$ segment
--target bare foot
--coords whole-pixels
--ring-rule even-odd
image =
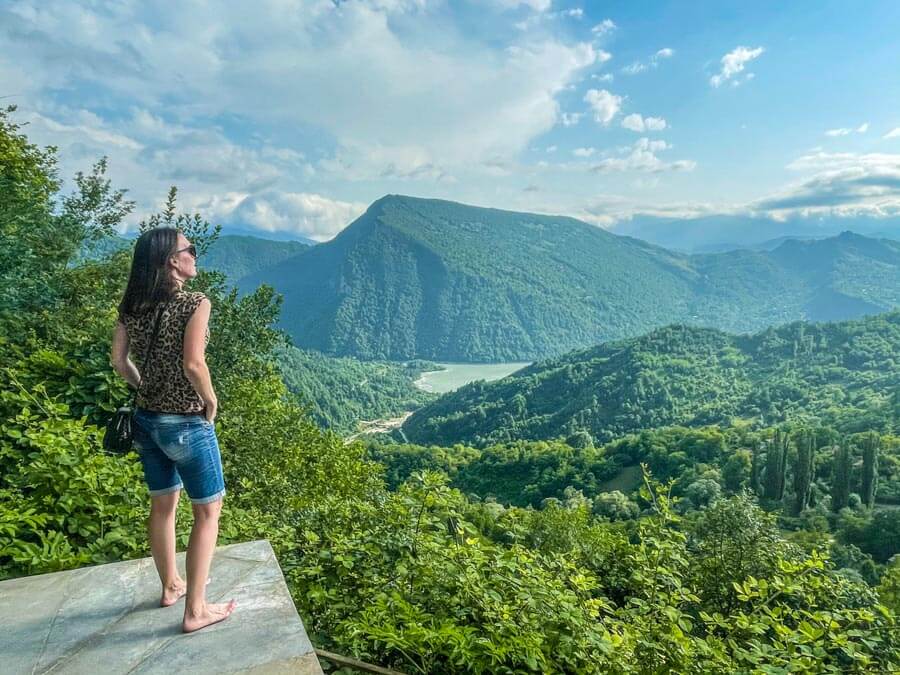
[[[167,607],[173,605],[182,597],[186,594],[186,581],[179,579],[176,581],[164,588],[160,602],[160,607]],[[207,577],[207,586],[210,582],[211,578]]]
[[[183,632],[188,633],[194,632],[208,626],[219,622],[229,617],[234,610],[236,605],[236,601],[232,600],[227,603],[215,604],[207,604],[205,611],[201,615],[195,616],[190,616],[186,613],[183,621],[182,628]]]
[[[185,595],[186,591],[186,583],[180,579],[163,588],[162,596],[160,602],[160,607],[167,607],[172,605]]]

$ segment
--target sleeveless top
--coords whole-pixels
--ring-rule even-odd
[[[187,323],[205,296],[202,292],[190,292],[179,290],[166,305],[160,305],[140,315],[122,315],[119,320],[125,325],[129,338],[129,347],[132,361],[140,371],[142,382],[136,398],[136,406],[149,411],[188,414],[202,413],[204,408],[204,403],[184,373],[184,336]],[[151,341],[157,311],[161,306],[165,307],[160,319],[159,330],[152,354],[147,355],[147,349]],[[207,325],[205,344],[209,342],[209,329]]]

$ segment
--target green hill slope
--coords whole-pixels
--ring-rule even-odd
[[[290,346],[277,350],[277,361],[285,384],[307,404],[313,417],[319,425],[341,433],[356,432],[360,421],[394,417],[436,399],[438,395],[421,390],[413,384],[423,370],[433,369],[435,365],[422,361],[403,364],[384,362],[368,362],[348,357],[331,357]]]
[[[774,251],[744,251],[692,256],[676,253],[572,219],[480,208],[444,201],[387,195],[332,240],[242,279],[241,287],[246,290],[268,282],[285,296],[281,323],[299,346],[337,355],[403,360],[414,357],[461,361],[533,360],[600,342],[638,335],[659,326],[681,322],[745,333],[796,319],[851,318],[894,308],[900,286],[900,243],[848,235],[817,242],[787,242]]]
[[[198,265],[206,269],[223,272],[231,283],[236,284],[243,278],[258,271],[269,268],[310,248],[309,245],[295,241],[279,241],[244,235],[221,235],[198,261]]]
[[[749,336],[728,335],[718,330],[672,326],[658,329],[642,337],[605,344],[537,363],[494,383],[475,382],[445,396],[417,411],[402,427],[408,439],[413,443],[449,445],[460,441],[480,446],[515,439],[549,439],[583,430],[602,442],[632,431],[670,425],[695,426],[729,422],[735,418],[751,418],[769,425],[791,419],[827,418],[828,423],[844,431],[895,428],[900,420],[900,311],[832,325],[796,323]]]

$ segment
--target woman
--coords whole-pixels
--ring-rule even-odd
[[[151,498],[149,533],[151,552],[162,583],[161,606],[170,606],[186,593],[182,631],[192,632],[225,619],[234,611],[235,601],[223,604],[206,603],[205,588],[218,533],[218,520],[225,490],[220,453],[213,423],[217,412],[217,401],[205,359],[211,303],[202,293],[183,291],[183,283],[196,276],[196,249],[179,230],[162,226],[143,233],[136,242],[129,280],[121,303],[112,346],[112,361],[116,371],[138,391],[134,417],[134,444],[140,455]],[[182,486],[192,501],[194,521],[186,556],[186,584],[175,565],[175,514]],[[130,350],[142,366],[141,373],[129,357]]]

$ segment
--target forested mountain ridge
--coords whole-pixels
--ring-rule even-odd
[[[411,358],[469,361],[532,360],[600,342],[638,335],[662,325],[677,323],[711,326],[734,332],[747,332],[798,319],[847,319],[891,309],[900,302],[900,243],[848,234],[821,241],[787,241],[772,252],[744,250],[694,256],[677,253],[570,218],[521,213],[468,206],[452,202],[386,195],[333,239],[240,281],[245,291],[267,282],[285,296],[281,324],[299,346],[338,355],[401,360]]]
[[[723,251],[745,248],[756,249],[770,249],[788,239],[810,240],[833,237],[844,231],[850,230],[868,237],[900,240],[900,218],[894,216],[878,217],[861,214],[853,216],[827,217],[795,215],[782,220],[768,216],[714,214],[688,218],[675,218],[647,215],[637,215],[611,226],[615,233],[635,237],[674,250],[692,253]]]
[[[494,383],[473,382],[416,411],[402,427],[407,437],[414,443],[447,445],[463,441],[477,446],[517,439],[547,439],[586,430],[595,440],[606,441],[630,432],[676,424],[688,426],[728,423],[735,418],[749,418],[770,425],[791,419],[815,422],[827,416],[830,424],[846,432],[885,427],[885,419],[900,423],[900,310],[851,322],[814,324],[799,322],[749,335],[730,335],[714,329],[668,326],[638,338],[607,343],[536,363]]]

